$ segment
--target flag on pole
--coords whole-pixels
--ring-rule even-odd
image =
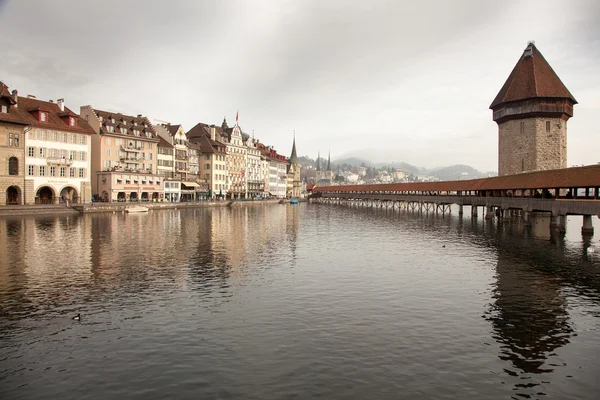
[[[236,124],[238,121],[239,113],[239,109],[236,113]]]

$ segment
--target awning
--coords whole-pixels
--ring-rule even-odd
[[[187,182],[183,181],[182,184],[189,187],[199,187],[199,185],[197,183],[193,182]]]

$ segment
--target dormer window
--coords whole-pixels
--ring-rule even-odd
[[[0,112],[3,113],[8,113],[8,106],[4,104],[2,104],[0,108]]]
[[[75,127],[77,126],[77,122],[76,118],[72,117],[69,117],[69,124],[71,127]]]
[[[140,131],[139,130],[135,130],[133,131],[135,136],[140,136]]]
[[[127,133],[127,129],[123,127],[121,127],[120,130],[122,134],[126,134]]]
[[[48,118],[47,112],[41,111],[39,113],[39,120],[42,122],[47,122],[47,118]]]
[[[102,122],[103,121],[103,117],[101,116],[99,116],[99,121]]]
[[[113,118],[111,118],[111,122],[114,124],[115,123],[115,119]]]

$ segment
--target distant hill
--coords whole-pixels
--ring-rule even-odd
[[[332,164],[339,165],[347,164],[351,166],[360,166],[364,163],[366,167],[373,166],[373,163],[367,160],[356,157],[350,157],[346,158],[338,159],[332,161]]]
[[[456,180],[473,179],[488,176],[483,173],[479,171],[474,168],[467,165],[461,165],[459,164],[451,166],[435,169],[429,171],[429,175],[434,176],[441,180]]]

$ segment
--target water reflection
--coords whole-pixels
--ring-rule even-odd
[[[562,354],[565,349],[581,349],[582,321],[597,329],[588,317],[600,317],[600,264],[584,251],[592,241],[550,230],[547,220],[528,228],[518,221],[507,223],[449,215],[311,205],[278,205],[157,211],[144,215],[108,214],[53,218],[0,219],[0,336],[7,355],[0,371],[0,379],[8,379],[27,363],[38,363],[39,353],[29,349],[23,356],[20,342],[40,343],[40,349],[70,347],[78,328],[87,329],[86,322],[72,326],[69,316],[79,311],[103,323],[94,329],[93,345],[110,352],[124,336],[137,346],[140,337],[167,350],[151,353],[181,368],[200,370],[229,388],[230,377],[247,373],[247,360],[261,358],[263,373],[274,381],[305,389],[306,381],[335,382],[337,388],[349,386],[338,370],[364,377],[351,383],[369,393],[381,387],[389,393],[420,375],[423,387],[440,382],[456,388],[480,384],[490,393],[477,398],[498,398],[509,385],[521,398],[551,391],[544,382],[557,382],[557,372],[582,359]],[[137,366],[149,351],[131,354],[123,365]],[[452,368],[466,376],[446,380]],[[489,382],[499,377],[506,385],[490,388]],[[307,365],[324,366],[316,378]],[[424,397],[443,397],[444,391],[433,391]],[[148,368],[149,373],[162,377],[164,370]],[[32,377],[31,382],[44,382],[46,374]],[[288,368],[287,380],[277,373]],[[138,318],[137,326],[124,321]],[[232,388],[245,393],[246,385]],[[412,399],[425,393],[411,392]],[[303,369],[300,379],[293,371]],[[9,386],[21,383],[14,377]]]

